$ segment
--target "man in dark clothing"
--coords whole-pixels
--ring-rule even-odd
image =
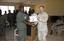
[[[10,25],[10,27],[13,26],[13,16],[10,10],[8,10],[9,14],[8,12],[8,18],[7,19]]]
[[[16,23],[16,16],[17,14],[15,10],[14,9],[13,16],[13,23],[14,27]]]
[[[18,10],[14,10],[13,15],[13,26],[16,28],[17,27],[16,24],[17,23],[16,18],[17,14],[19,11]]]
[[[2,16],[2,10],[0,8],[0,16]]]

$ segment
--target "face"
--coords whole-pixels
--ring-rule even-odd
[[[24,8],[21,8],[21,11],[24,11]]]
[[[22,5],[19,6],[19,11],[23,11],[24,10],[24,6]]]
[[[45,10],[43,9],[45,8],[41,7],[39,8],[40,12],[43,12]]]

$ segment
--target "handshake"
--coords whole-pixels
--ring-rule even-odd
[[[35,26],[34,22],[27,22],[27,25],[29,25],[33,27]]]

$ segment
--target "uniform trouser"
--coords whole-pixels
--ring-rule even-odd
[[[46,41],[47,31],[38,31],[38,40],[41,41]]]
[[[18,34],[17,41],[26,41],[26,30],[18,30]]]

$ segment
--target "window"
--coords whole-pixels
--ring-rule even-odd
[[[24,11],[27,11],[28,14],[28,12],[30,8],[31,7],[24,7]]]
[[[12,14],[14,9],[15,11],[15,7],[13,6],[0,6],[0,9],[2,10],[2,14],[3,16],[6,10],[8,15],[8,10],[12,10],[11,11]]]

